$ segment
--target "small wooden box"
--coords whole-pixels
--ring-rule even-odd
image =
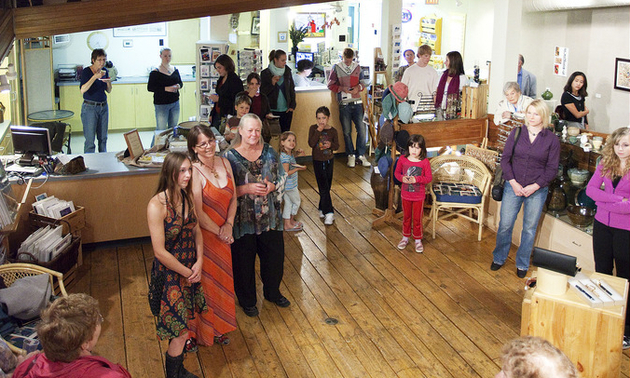
[[[467,86],[463,87],[462,93],[461,116],[462,118],[473,119],[478,119],[487,115],[488,85],[486,84],[482,84],[475,88]]]
[[[618,378],[620,374],[622,351],[622,344],[626,310],[625,306],[616,306],[597,308],[591,307],[578,296],[574,291],[570,290],[563,295],[556,296],[544,294],[536,290],[526,292],[522,307],[521,335],[527,335],[538,336],[546,339],[564,352],[579,370],[582,378]],[[588,277],[602,279],[627,299],[628,293],[628,280],[621,278],[592,272]]]
[[[85,208],[77,205],[75,211],[59,219],[50,218],[42,215],[36,214],[33,210],[28,214],[32,222],[39,227],[44,227],[48,225],[63,225],[63,234],[65,235],[70,232],[76,236],[80,236],[80,231],[84,228],[86,223],[85,218]]]

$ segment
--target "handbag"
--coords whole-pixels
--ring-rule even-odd
[[[493,199],[498,202],[502,201],[504,187],[505,183],[505,179],[503,178],[503,174],[501,165],[499,165],[496,170],[492,188],[491,193]],[[521,127],[515,128],[515,134],[514,143],[512,147],[512,153],[510,157],[510,164],[511,164],[516,144],[520,136],[521,131]]]
[[[537,267],[547,269],[559,273],[574,277],[580,269],[577,266],[577,259],[576,257],[545,249],[534,246],[532,262],[532,265]]]
[[[151,271],[148,295],[148,300],[151,312],[156,317],[160,315],[161,305],[166,279],[166,271],[160,271],[157,266],[158,260],[154,260],[154,265]],[[172,244],[176,245],[180,238],[183,231],[185,212],[186,194],[182,189],[182,229]],[[166,201],[168,201],[168,197],[166,197]]]

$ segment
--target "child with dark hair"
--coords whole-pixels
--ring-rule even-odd
[[[432,181],[432,175],[430,163],[426,156],[427,155],[426,144],[424,139],[421,135],[415,134],[410,136],[405,154],[399,158],[394,175],[402,183],[401,190],[402,204],[404,217],[403,220],[403,236],[397,247],[402,250],[407,246],[410,235],[415,239],[415,252],[422,253],[424,249],[422,243],[423,233],[422,220],[425,195],[425,185]]]
[[[324,218],[325,225],[332,225],[334,220],[334,211],[330,193],[333,175],[334,159],[334,150],[339,149],[339,142],[337,130],[328,124],[330,115],[330,111],[326,106],[321,106],[316,111],[317,124],[310,126],[308,142],[312,150],[313,167],[320,195],[320,199],[318,207],[320,218]]]
[[[280,136],[280,160],[287,175],[283,197],[284,206],[283,210],[284,228],[285,231],[301,231],[303,226],[301,222],[295,220],[295,216],[299,209],[301,202],[300,195],[298,189],[298,171],[307,169],[305,166],[297,164],[295,157],[304,154],[303,150],[296,148],[296,134],[290,131],[285,131]]]

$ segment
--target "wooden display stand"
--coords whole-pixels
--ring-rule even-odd
[[[620,374],[622,351],[622,343],[625,321],[626,307],[622,306],[595,308],[591,307],[572,290],[568,290],[564,295],[552,296],[535,290],[526,292],[522,305],[521,335],[530,335],[544,338],[563,351],[576,366],[580,372],[582,378],[618,378]],[[615,289],[619,293],[623,293],[625,299],[628,295],[628,280],[598,273],[591,273],[589,277],[602,279]]]
[[[468,86],[463,87],[461,110],[461,114],[462,118],[471,119],[475,119],[487,116],[488,84],[482,84],[475,88]]]

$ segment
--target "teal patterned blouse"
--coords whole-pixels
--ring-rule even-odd
[[[235,240],[246,234],[260,234],[265,231],[274,230],[283,231],[281,200],[287,175],[284,170],[277,152],[271,147],[265,143],[261,154],[257,160],[252,162],[243,157],[236,149],[228,149],[224,155],[229,160],[234,174],[235,187],[254,182],[262,182],[264,178],[276,185],[276,190],[265,196],[258,196],[250,194],[241,195],[237,199],[237,209],[234,221],[233,234]]]

